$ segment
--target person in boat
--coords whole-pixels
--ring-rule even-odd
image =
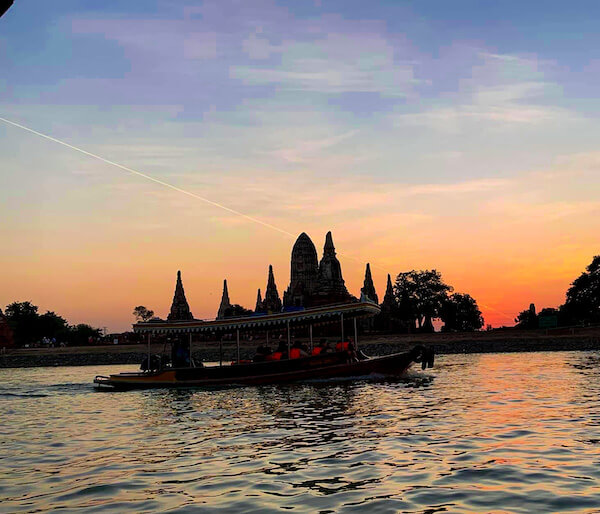
[[[325,354],[330,353],[334,353],[335,351],[334,347],[332,345],[329,341],[325,340],[324,344],[322,345],[322,349],[321,353]]]
[[[256,353],[256,354],[253,358],[253,362],[262,362],[266,361],[268,356],[272,353],[272,351],[270,347],[261,345],[257,348]]]
[[[290,358],[293,359],[308,357],[309,355],[306,346],[301,344],[297,342],[296,341],[292,347],[291,346],[290,353]]]
[[[270,361],[286,359],[288,358],[287,346],[286,341],[280,340],[276,351],[270,354],[266,358],[266,360]]]

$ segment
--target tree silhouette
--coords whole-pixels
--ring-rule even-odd
[[[138,321],[140,321],[140,320],[144,322],[148,321],[154,316],[154,312],[153,310],[149,310],[144,306],[139,305],[141,306],[136,306],[133,311],[133,315],[135,316]]]
[[[534,304],[530,304],[529,309],[522,311],[515,319],[516,326],[519,328],[530,329],[534,329],[538,328],[538,316],[537,316]]]
[[[572,283],[566,294],[566,299],[565,303],[560,310],[566,320],[571,323],[596,323],[600,322],[600,256],[595,256],[584,272]]]
[[[474,298],[467,294],[454,293],[447,298],[443,303],[440,313],[440,317],[444,323],[443,331],[473,331],[481,329],[484,323],[482,315]]]
[[[14,302],[8,305],[5,310],[5,316],[14,334],[14,340],[17,345],[22,346],[33,341],[39,337],[38,320],[38,307],[27,301],[25,302]]]
[[[439,317],[442,306],[453,288],[442,281],[441,273],[434,269],[432,270],[413,270],[399,274],[396,279],[394,291],[398,304],[402,306],[404,312],[413,314],[419,329],[428,332],[434,332],[432,320]]]
[[[70,344],[84,344],[88,342],[90,337],[97,339],[100,335],[100,330],[85,324],[70,326],[65,319],[53,312],[49,311],[42,315],[38,315],[38,307],[27,301],[25,302],[15,302],[8,305],[5,311],[5,316],[13,332],[15,343],[20,346],[40,341],[43,337],[54,338],[59,342]]]
[[[235,304],[225,310],[224,315],[225,318],[237,317],[241,317],[248,316],[254,314],[254,310],[244,308],[244,307],[238,304]]]

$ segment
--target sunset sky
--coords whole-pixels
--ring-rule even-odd
[[[27,299],[70,320],[121,331],[131,326],[133,306],[142,304],[165,317],[171,302],[177,269],[181,269],[190,309],[197,318],[215,317],[224,277],[228,279],[231,301],[254,308],[257,288],[265,288],[268,264],[273,264],[280,295],[288,285],[290,251],[296,235],[306,230],[321,253],[326,231],[332,230],[349,291],[358,296],[366,262],[370,262],[378,294],[383,297],[386,274],[435,267],[456,290],[474,295],[488,324],[511,324],[516,314],[533,302],[540,308],[562,304],[567,286],[600,251],[600,39],[598,2],[446,1],[148,1],[18,0],[0,21],[0,116],[74,145],[281,229],[274,229],[94,159],[0,121],[0,307]]]

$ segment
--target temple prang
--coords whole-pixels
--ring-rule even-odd
[[[317,254],[316,249],[312,241],[306,233],[302,233],[296,241],[292,250],[291,263],[290,285],[284,294],[283,302],[284,308],[310,307],[314,306],[348,302],[357,300],[347,290],[343,277],[340,263],[336,256],[336,252],[331,232],[327,232],[321,261],[317,264]]]
[[[178,271],[176,285],[173,299],[169,315],[168,314],[167,320],[172,321],[177,321],[192,320],[194,319],[189,307],[185,294],[181,277],[181,271]]]
[[[257,296],[255,308],[255,313],[262,313],[263,311],[263,303],[261,295],[261,292],[260,287],[257,292]]]
[[[365,276],[362,289],[361,287],[361,295],[378,304],[379,302],[378,296],[376,292],[371,273],[370,265],[368,262],[366,265]]]
[[[223,285],[223,290],[221,302],[218,311],[217,315],[217,319],[221,319],[225,318],[227,314],[231,311],[232,306],[230,302],[228,291],[227,281],[225,278]]]
[[[312,296],[318,287],[319,276],[319,272],[316,248],[308,235],[304,232],[300,234],[293,247],[291,256],[290,277],[290,283],[288,289],[284,292],[283,299],[283,303],[284,307],[308,307]]]
[[[264,300],[262,304],[263,312],[270,313],[276,313],[281,312],[282,308],[282,302],[279,295],[275,281],[273,269],[272,265],[269,265],[268,277],[267,286],[265,292]]]
[[[388,274],[387,279],[386,290],[383,301],[381,305],[382,310],[393,310],[393,308],[397,307],[397,302],[394,294],[393,287],[390,274]]]
[[[342,274],[341,265],[336,256],[331,230],[326,235],[322,258],[319,264],[319,279],[318,286],[313,301],[313,305],[322,305],[338,303],[343,303],[356,300],[347,290]]]

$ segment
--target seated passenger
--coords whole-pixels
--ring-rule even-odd
[[[253,362],[262,362],[266,361],[268,356],[272,353],[272,351],[269,347],[260,345],[262,346],[257,347],[256,354],[253,358]]]
[[[330,342],[326,341],[322,346],[321,354],[333,353],[334,352],[334,348],[332,346]]]
[[[315,345],[311,353],[313,356],[320,355],[324,350],[327,345],[327,341],[324,337],[319,340],[319,343]]]
[[[266,360],[271,360],[269,361],[276,360],[287,359],[287,344],[283,341],[279,341],[278,347],[277,350],[266,357]]]
[[[346,351],[348,351],[350,346],[350,343],[346,341],[342,341],[344,342],[339,342],[337,343],[335,348],[337,352]]]
[[[294,343],[290,351],[290,358],[293,359],[301,358],[309,356],[304,346],[298,343]]]

